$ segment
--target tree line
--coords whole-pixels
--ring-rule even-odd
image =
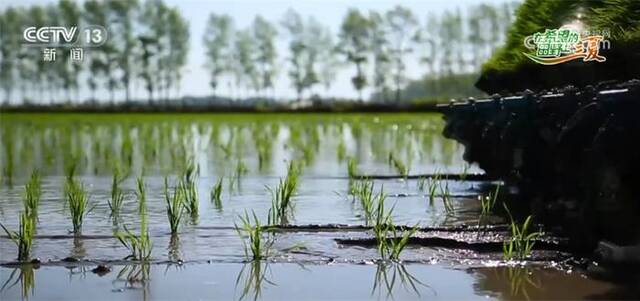
[[[286,76],[298,100],[308,98],[321,89],[328,95],[338,73],[351,72],[351,83],[360,100],[364,99],[363,91],[369,87],[373,92],[371,98],[378,101],[400,101],[410,80],[407,76],[407,64],[419,64],[425,78],[425,89],[434,91],[439,78],[446,78],[449,84],[453,75],[465,75],[478,72],[480,66],[504,40],[505,33],[511,22],[517,3],[508,2],[503,4],[481,4],[436,14],[417,15],[409,9],[398,6],[383,12],[349,9],[336,32],[312,16],[303,16],[289,8],[280,20],[268,20],[258,14],[247,27],[240,28],[228,14],[210,13],[202,39],[211,92],[218,95],[224,85],[236,96],[240,92],[266,98],[273,92],[276,82]],[[160,0],[132,1],[84,1],[81,6],[70,0],[61,0],[56,4],[23,8],[8,8],[0,13],[0,26],[3,30],[0,43],[0,82],[8,100],[18,90],[24,102],[35,101],[54,103],[78,99],[79,86],[83,85],[91,92],[90,101],[96,101],[96,90],[107,91],[111,102],[116,99],[131,100],[133,87],[143,87],[150,103],[168,100],[179,93],[182,70],[186,63],[189,50],[189,24],[177,8],[169,7]],[[85,51],[85,63],[69,65],[68,58],[60,56],[53,66],[42,60],[41,50],[21,46],[22,29],[28,26],[40,26],[44,24],[68,25],[75,24],[100,24],[108,28],[111,36],[105,45]],[[284,54],[278,51],[283,40],[286,46]]]
[[[312,16],[305,18],[292,9],[288,10],[279,22],[271,22],[258,15],[248,28],[236,28],[230,15],[210,13],[203,41],[206,49],[207,65],[210,75],[210,85],[215,94],[223,81],[232,89],[253,90],[259,95],[272,88],[279,68],[275,40],[279,35],[288,41],[287,53],[282,55],[287,60],[286,74],[299,100],[315,87],[321,87],[329,91],[338,73],[350,65],[354,73],[351,77],[352,86],[359,94],[359,100],[363,99],[362,91],[367,87],[373,87],[373,99],[385,101],[401,101],[402,92],[409,80],[406,75],[407,62],[416,58],[424,69],[428,85],[435,84],[440,77],[451,83],[452,75],[478,72],[480,66],[503,41],[518,3],[508,2],[500,5],[481,4],[470,6],[465,13],[458,9],[447,11],[439,15],[431,13],[422,18],[405,7],[397,6],[385,12],[364,12],[358,9],[350,9],[344,17],[336,34]]]
[[[130,1],[106,1],[90,0],[79,3],[69,0],[60,0],[57,4],[22,7],[10,7],[0,12],[0,81],[7,102],[18,92],[24,103],[51,104],[66,103],[79,98],[80,86],[84,85],[90,92],[89,101],[96,102],[96,90],[108,91],[108,101],[115,101],[117,92],[123,94],[122,99],[127,102],[132,101],[134,86],[144,87],[149,103],[168,100],[173,90],[176,96],[181,79],[181,69],[186,65],[189,48],[189,24],[178,9],[167,6],[162,0]],[[57,51],[55,61],[43,61],[43,48],[23,45],[23,30],[28,27],[57,26],[76,26],[80,28],[85,25],[101,25],[108,29],[109,37],[102,46],[84,49],[82,62],[73,62],[68,55],[68,48],[56,47],[46,47]]]

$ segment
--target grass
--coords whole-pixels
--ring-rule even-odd
[[[25,211],[29,217],[37,220],[38,214],[38,210],[41,197],[41,183],[40,176],[38,170],[33,170],[33,171],[28,182],[25,186],[25,194],[23,199],[24,207]]]
[[[32,247],[34,234],[35,234],[35,219],[26,212],[22,212],[20,216],[20,223],[18,232],[8,230],[1,222],[0,225],[10,239],[15,243],[18,248],[18,261],[26,261],[29,259]]]
[[[535,244],[535,239],[543,235],[543,232],[538,231],[536,232],[530,232],[529,228],[532,222],[532,217],[530,214],[522,224],[518,224],[513,218],[507,206],[503,203],[505,209],[508,214],[511,221],[510,227],[511,231],[511,237],[508,242],[503,242],[503,257],[507,260],[518,259],[522,260],[527,258],[531,253]]]
[[[124,193],[120,185],[124,181],[124,177],[121,177],[118,170],[114,168],[114,172],[112,177],[111,194],[111,199],[107,201],[111,212],[111,216],[115,217],[119,216],[124,200]]]
[[[273,225],[278,224],[283,225],[288,223],[289,218],[291,218],[294,205],[292,202],[292,197],[297,190],[299,179],[299,168],[295,162],[291,161],[288,166],[287,175],[284,180],[282,178],[274,190],[267,188],[272,194],[272,205],[268,214],[268,221],[269,225]]]
[[[82,183],[80,183],[72,178],[69,178],[65,185],[65,189],[67,197],[67,202],[69,206],[70,213],[72,221],[73,229],[73,234],[79,234],[81,230],[84,218],[91,210],[88,206],[89,199]]]
[[[211,200],[214,204],[217,209],[222,209],[222,201],[221,197],[223,184],[223,178],[220,178],[212,188],[210,195]]]
[[[166,203],[167,216],[169,221],[171,232],[172,234],[176,234],[178,230],[182,217],[184,210],[184,192],[180,185],[176,185],[174,188],[173,195],[170,195],[167,178],[165,176],[164,183],[164,192]]]
[[[254,211],[251,216],[245,211],[244,216],[239,216],[241,225],[239,226],[235,224],[236,231],[242,239],[246,235],[248,238],[248,243],[244,238],[243,241],[243,245],[246,258],[253,261],[265,259],[269,256],[270,250],[274,242],[271,238],[265,236],[264,228],[261,224]]]
[[[150,259],[153,246],[148,231],[147,224],[146,209],[143,209],[140,215],[141,220],[140,225],[140,233],[138,236],[130,230],[124,224],[124,231],[116,231],[115,236],[120,243],[132,253],[126,258],[132,258],[133,260],[146,261]]]

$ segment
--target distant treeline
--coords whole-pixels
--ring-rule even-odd
[[[102,1],[90,0],[77,3],[70,0],[62,0],[56,4],[43,6],[35,5],[28,7],[9,7],[0,13],[0,27],[2,31],[0,38],[0,82],[8,100],[19,99],[24,103],[53,104],[78,100],[80,87],[84,85],[90,92],[89,102],[96,102],[96,90],[107,91],[111,102],[116,101],[116,92],[123,92],[123,100],[127,102],[133,98],[132,93],[134,86],[142,86],[150,103],[170,97],[170,92],[179,90],[182,69],[186,62],[189,49],[189,24],[178,9],[169,7],[160,0],[149,0],[142,3],[135,1]],[[43,60],[43,49],[39,47],[27,47],[23,45],[23,29],[33,26],[84,26],[87,25],[101,25],[108,29],[109,37],[103,46],[85,49],[83,62],[72,62],[67,54],[68,48],[56,48],[56,61],[48,62]],[[20,98],[13,96],[16,92],[20,94]]]
[[[498,5],[481,4],[435,14],[418,15],[399,5],[385,12],[348,10],[337,33],[312,16],[304,17],[292,9],[285,12],[281,20],[269,21],[258,14],[248,28],[237,28],[231,16],[211,13],[202,40],[206,50],[206,67],[209,72],[212,94],[219,94],[221,86],[226,85],[234,98],[242,93],[245,98],[268,98],[277,81],[286,74],[299,100],[317,98],[317,94],[328,95],[339,72],[353,72],[350,82],[362,101],[364,88],[371,88],[373,101],[394,102],[434,96],[434,98],[478,93],[471,84],[481,65],[504,40],[517,3],[506,3]],[[90,92],[88,103],[95,104],[99,102],[128,103],[136,99],[144,99],[154,106],[178,99],[182,72],[187,60],[190,40],[188,19],[176,8],[167,6],[162,0],[132,1],[85,1],[77,3],[69,0],[62,0],[56,4],[6,8],[0,12],[0,84],[7,102],[29,104],[79,104],[81,87]],[[61,48],[55,63],[42,61],[42,48],[22,46],[22,32],[25,27],[47,25],[103,25],[112,36],[102,47],[85,50],[84,63],[69,62],[69,58]],[[424,70],[424,80],[411,81],[406,75],[407,64],[419,64]],[[278,53],[277,38],[287,39],[287,53]],[[97,99],[97,95],[108,95],[108,99]],[[142,88],[144,95],[135,94]]]

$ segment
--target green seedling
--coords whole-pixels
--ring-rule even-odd
[[[115,233],[116,239],[125,247],[132,253],[126,258],[131,258],[134,260],[143,261],[147,261],[150,259],[153,246],[148,231],[147,224],[146,209],[143,209],[140,214],[141,222],[139,235],[137,235],[127,228],[125,224],[124,231],[119,231]]]
[[[210,196],[211,200],[214,204],[217,209],[222,209],[222,199],[221,199],[223,183],[223,178],[220,178],[213,187],[210,193]]]
[[[67,204],[68,202],[73,228],[73,234],[79,234],[81,230],[84,218],[91,210],[88,206],[89,199],[82,183],[80,183],[73,179],[69,179],[65,185],[65,189],[67,197]]]
[[[34,170],[31,175],[30,179],[25,186],[25,194],[23,200],[25,211],[27,215],[36,220],[38,215],[38,210],[41,197],[41,183],[39,173],[37,170]]]
[[[177,233],[182,217],[184,210],[184,192],[180,185],[174,187],[173,195],[170,195],[167,178],[165,176],[164,183],[164,191],[166,203],[167,216],[169,221],[171,232],[173,234]]]
[[[32,247],[34,234],[35,234],[35,220],[26,212],[22,212],[20,216],[20,223],[18,232],[8,230],[1,222],[0,225],[7,235],[11,241],[15,243],[18,248],[18,261],[26,261],[29,259]]]
[[[448,183],[445,179],[445,181],[440,181],[439,185],[441,196],[441,197],[445,211],[447,214],[451,214],[454,212],[454,208],[451,202],[451,196],[448,184]],[[444,182],[444,186],[443,183]]]
[[[278,186],[273,190],[267,187],[270,191],[272,195],[272,205],[268,214],[268,221],[269,225],[273,225],[278,224],[283,225],[288,223],[289,218],[291,218],[293,213],[294,205],[292,201],[292,197],[296,192],[299,180],[299,169],[294,162],[290,162],[288,168],[288,173],[284,180],[280,179]]]
[[[114,173],[112,179],[111,195],[111,199],[107,201],[111,212],[111,216],[116,217],[118,216],[121,210],[124,200],[124,193],[120,185],[124,179],[120,177],[117,169],[114,169]]]
[[[357,176],[357,164],[356,160],[352,157],[349,157],[347,164],[348,171],[348,175],[351,180]]]
[[[535,239],[543,235],[544,233],[539,231],[530,233],[529,228],[532,222],[532,216],[530,215],[525,219],[524,223],[520,224],[516,223],[505,203],[503,203],[505,209],[508,214],[511,221],[510,227],[511,231],[511,237],[509,241],[503,243],[503,257],[507,260],[511,260],[515,258],[522,260],[528,257],[531,253],[535,244]]]
[[[253,261],[265,259],[269,256],[271,248],[274,242],[272,238],[268,237],[265,237],[265,229],[261,224],[254,211],[250,217],[246,210],[244,216],[239,216],[241,225],[239,227],[236,223],[235,227],[238,234],[243,240],[243,244],[246,258]],[[248,243],[243,237],[248,236]]]

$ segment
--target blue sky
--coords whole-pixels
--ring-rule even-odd
[[[402,5],[412,10],[423,23],[427,13],[439,14],[446,10],[459,8],[463,13],[472,5],[483,3],[501,3],[505,0],[406,0],[402,1],[364,0],[300,0],[296,1],[274,0],[224,0],[164,0],[171,6],[178,7],[189,21],[191,35],[188,62],[184,69],[181,94],[186,95],[201,96],[211,94],[211,90],[208,84],[209,78],[204,66],[205,60],[202,38],[208,16],[212,12],[219,14],[223,13],[232,16],[238,28],[243,28],[249,26],[257,14],[261,15],[272,22],[279,23],[286,10],[292,8],[299,12],[302,16],[313,16],[324,24],[330,27],[335,34],[338,30],[343,17],[349,8],[357,8],[363,11],[375,10],[383,12],[397,5]],[[277,42],[279,53],[278,61],[281,68],[274,92],[276,97],[283,98],[290,98],[296,95],[286,76],[286,38],[282,35]],[[356,91],[352,88],[350,78],[354,74],[354,69],[346,67],[340,71],[330,92],[331,96],[344,97],[357,97]],[[408,62],[408,78],[418,78],[423,72],[424,68],[413,59]],[[51,3],[56,1],[42,1],[28,0],[11,5],[23,5]],[[226,87],[222,87],[220,94],[230,94]],[[316,92],[324,93],[322,88],[318,87]],[[367,96],[370,90],[365,90]],[[6,2],[0,6],[7,6]]]

